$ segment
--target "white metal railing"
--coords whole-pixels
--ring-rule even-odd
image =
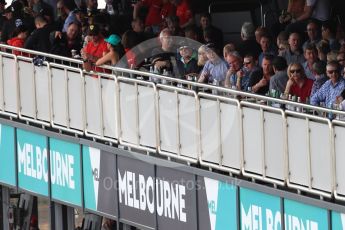
[[[337,119],[331,121],[326,117],[329,113],[344,116],[345,112],[331,110],[324,108],[247,93],[234,90],[177,79],[129,69],[110,67],[115,74],[91,73],[71,65],[65,65],[46,61],[40,66],[33,66],[31,58],[12,55],[4,52],[0,52],[1,69],[0,92],[0,114],[47,126],[60,130],[97,139],[167,156],[191,163],[199,163],[204,166],[233,174],[240,174],[247,177],[302,190],[322,196],[333,197],[339,200],[345,200],[345,181],[342,176],[345,170],[342,166],[345,131],[345,122]],[[138,76],[151,77],[170,84],[160,84],[124,76]],[[314,110],[311,114],[276,108],[280,105],[300,108],[299,111]],[[57,56],[49,55],[52,60],[68,61]],[[45,54],[29,51],[37,56]],[[184,88],[174,87],[182,84]]]

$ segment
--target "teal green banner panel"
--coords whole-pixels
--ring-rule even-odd
[[[18,187],[34,193],[45,196],[48,196],[48,172],[47,149],[47,137],[31,132],[19,129],[17,129],[17,150],[18,172]]]
[[[199,230],[217,230],[230,229],[229,226],[231,226],[231,229],[237,229],[237,187],[231,184],[205,177],[198,177],[198,200]]]
[[[8,185],[15,186],[16,186],[16,180],[15,159],[15,131],[13,127],[8,126],[0,124],[0,178],[0,182]]]
[[[279,197],[274,196],[266,194],[252,190],[244,188],[240,188],[240,208],[239,206],[240,214],[240,219],[241,225],[240,229],[244,230],[261,229],[267,229],[278,230],[282,229],[281,206],[281,202]]]
[[[340,213],[338,212],[332,211],[332,230],[345,230],[345,215],[344,213]]]
[[[308,205],[287,199],[284,200],[285,222],[285,230],[304,229],[328,229],[328,210]]]
[[[53,199],[58,200],[75,205],[80,206],[82,205],[81,192],[81,172],[80,145],[71,143],[56,139],[50,137],[50,157],[51,179],[51,190]]]

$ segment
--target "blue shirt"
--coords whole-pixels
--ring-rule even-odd
[[[311,104],[314,105],[319,105],[321,101],[322,102],[325,102],[326,107],[327,107],[334,103],[336,99],[336,97],[340,95],[341,93],[345,88],[345,81],[340,75],[338,81],[334,86],[331,80],[327,80],[321,87],[311,98]]]
[[[312,69],[309,68],[307,61],[302,64],[302,65],[304,69],[305,74],[307,77],[308,78],[312,80],[316,80],[315,75],[312,70]]]
[[[202,73],[207,72],[205,73],[209,73],[208,82],[210,82],[212,83],[215,78],[219,83],[220,81],[220,85],[224,85],[224,82],[227,71],[228,70],[226,62],[225,63],[222,59],[218,59],[215,63],[213,63],[209,60],[208,60],[203,68]]]
[[[62,33],[63,32],[67,32],[68,27],[70,24],[70,23],[74,22],[78,22],[78,21],[74,12],[72,11],[70,11],[70,12],[65,20],[63,27]]]
[[[242,67],[241,69],[244,73],[243,77],[241,79],[241,90],[247,91],[248,86],[250,77],[250,75],[252,72],[253,71],[249,71]],[[230,81],[232,86],[236,86],[237,82],[237,72],[233,74],[230,77]]]

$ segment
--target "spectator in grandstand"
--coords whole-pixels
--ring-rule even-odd
[[[6,19],[7,18],[3,16],[5,9],[6,4],[7,4],[5,0],[0,0],[0,27],[1,29]]]
[[[260,44],[261,37],[264,35],[267,36],[270,34],[267,28],[265,27],[260,26],[256,28],[255,33],[255,38],[258,44]]]
[[[320,38],[320,30],[319,26],[316,21],[312,20],[310,20],[307,25],[307,33],[308,39],[304,42],[303,47],[303,51],[307,45],[312,43],[316,45],[321,39]]]
[[[68,15],[64,9],[64,4],[63,0],[59,0],[56,5],[57,15],[57,17],[55,21],[55,29],[58,31],[62,31],[64,23]]]
[[[49,38],[53,28],[52,27],[48,25],[47,20],[43,17],[38,15],[35,19],[35,24],[36,28],[27,39],[25,42],[24,47],[27,49],[31,49],[37,51],[49,53],[51,47]]]
[[[74,53],[72,56],[72,51],[73,49],[77,56],[79,54],[82,47],[81,40],[81,29],[79,23],[72,22],[68,27],[67,32],[53,31],[50,35],[51,48],[50,53],[67,57],[73,57]]]
[[[223,47],[223,46],[222,42],[221,44],[219,38],[217,38],[217,34],[215,30],[211,27],[206,27],[203,31],[203,39],[205,44],[211,43],[215,45],[216,47],[217,52],[221,51]],[[218,53],[216,54],[220,55],[222,54]]]
[[[316,61],[313,65],[313,70],[315,74],[315,80],[313,84],[310,97],[312,97],[321,87],[328,79],[328,78],[326,75],[326,63],[322,61]]]
[[[144,21],[140,18],[136,18],[132,20],[131,24],[132,30],[138,34],[139,38],[140,41],[142,42],[151,38],[153,38],[154,35],[152,34],[150,30],[145,30],[145,26]]]
[[[12,38],[12,34],[15,29],[19,26],[21,25],[25,25],[30,31],[31,27],[31,23],[27,21],[24,21],[24,17],[22,11],[23,7],[21,3],[19,1],[15,1],[17,2],[14,2],[9,6],[5,9],[4,14],[7,20],[6,19],[4,23],[1,30],[1,42],[6,43],[8,39]]]
[[[210,43],[210,44],[205,45],[206,53],[208,60],[205,64],[198,80],[198,82],[203,83],[208,83],[216,85],[220,85],[223,86],[224,84],[225,77],[227,72],[227,65],[217,54],[216,46],[214,44]]]
[[[284,30],[287,25],[291,23],[293,18],[297,18],[301,16],[303,13],[303,9],[305,4],[305,0],[289,0],[288,3],[287,9],[282,11],[281,15],[278,18],[278,22],[274,23],[272,26],[272,30],[274,34],[277,34],[279,30],[280,31]]]
[[[338,41],[335,36],[336,34],[336,30],[337,26],[335,22],[329,21],[327,21],[322,23],[321,32],[322,38],[323,40],[327,40],[329,44],[329,48],[332,50],[339,50],[340,46],[339,42]]]
[[[261,66],[263,58],[266,55],[271,55],[275,56],[276,55],[276,51],[273,46],[270,36],[267,34],[262,34],[259,43],[262,50],[258,58],[258,62],[259,66]]]
[[[326,57],[327,63],[333,61],[337,61],[337,59],[338,51],[334,50],[332,50],[328,53],[327,53]]]
[[[335,34],[336,36],[336,24],[335,22],[327,21],[328,22],[323,22],[322,25],[321,29],[322,33],[322,38],[323,40],[327,40],[329,43],[330,49],[333,50],[339,50],[340,46],[339,42],[337,40]]]
[[[179,19],[180,27],[183,29],[190,25],[194,24],[194,20],[193,13],[190,7],[189,2],[188,0],[170,0],[172,4],[174,4],[176,7],[176,15]]]
[[[24,47],[24,44],[26,39],[28,35],[28,30],[25,25],[20,25],[14,30],[13,34],[13,38],[9,39],[7,42],[7,44],[15,47],[22,48]],[[13,50],[12,53],[16,55],[27,56],[29,56],[20,51],[17,51]]]
[[[101,65],[106,64],[110,65],[115,66],[124,53],[123,47],[122,46],[120,37],[114,34],[112,34],[107,38],[103,40],[107,43],[107,49],[110,51],[102,54],[104,55],[95,62],[96,66],[100,66]]]
[[[88,31],[88,35],[90,36],[91,40],[83,47],[81,51],[84,63],[84,68],[87,70],[91,70],[91,65],[97,61],[97,60],[103,56],[103,54],[108,52],[108,46],[100,32],[99,26],[95,25],[90,25]]]
[[[64,23],[63,27],[62,32],[66,32],[68,28],[68,25],[73,22],[78,22],[76,15],[74,11],[74,10],[76,7],[74,1],[66,0],[62,0],[61,3],[61,12],[62,12],[67,15],[67,16]]]
[[[317,21],[322,22],[327,21],[329,18],[330,6],[330,1],[328,0],[306,0],[305,5],[303,9],[303,13],[297,17],[293,17],[290,22],[293,22],[286,27],[286,31],[290,33],[293,32],[297,32],[301,34],[303,34],[304,31],[309,20],[309,19],[313,19]]]
[[[223,36],[223,32],[218,28],[213,25],[212,24],[212,19],[210,14],[208,13],[202,13],[200,16],[200,25],[199,30],[200,28],[200,34],[203,35],[203,31],[207,28],[207,30],[212,30],[212,34],[213,33],[215,38],[214,41],[215,44],[219,44],[220,47],[222,47],[224,43]]]
[[[160,25],[162,21],[161,12],[162,4],[162,0],[142,0],[137,2],[137,3],[133,5],[133,19],[139,18],[140,13],[139,11],[144,7],[148,7],[148,10],[147,15],[145,21],[145,25],[146,29],[144,30],[152,30],[154,34],[158,34],[160,30]]]
[[[286,23],[290,23],[293,18],[297,18],[301,16],[304,13],[303,10],[305,4],[305,0],[290,0],[288,3],[288,8],[287,6],[286,15],[282,14],[279,18],[280,23],[284,24]]]
[[[241,71],[243,64],[243,59],[237,51],[233,51],[228,54],[225,53],[224,57],[230,68],[228,70],[226,74],[224,86],[230,88],[234,88],[233,87],[239,90],[246,90],[246,86],[248,82],[248,77],[250,76],[245,76],[243,72],[244,71]],[[243,84],[244,88],[241,88]]]
[[[137,66],[137,56],[131,49],[138,45],[141,41],[141,39],[137,33],[131,30],[127,30],[122,36],[121,42],[123,46],[125,53],[126,60],[127,62],[127,66],[132,69]]]
[[[176,8],[175,5],[174,5],[168,0],[162,0],[162,7],[160,13],[160,18],[161,16],[163,23],[165,19],[170,16],[174,16],[176,12]],[[164,25],[161,29],[165,28]]]
[[[194,58],[193,57],[193,49],[187,44],[184,45],[182,45],[179,49],[179,53],[181,57],[178,61],[177,59],[177,65],[179,72],[179,77],[183,79],[188,79],[188,75],[195,76],[199,73],[200,70],[197,64],[197,60]]]
[[[99,14],[98,5],[98,1],[96,0],[86,0],[86,8],[87,16],[90,17],[91,17],[95,15]]]
[[[261,52],[261,50],[260,45],[256,42],[255,37],[255,28],[253,24],[249,22],[244,22],[241,29],[241,34],[242,42],[238,45],[237,50],[240,54],[241,56],[245,56],[246,54],[251,53],[257,57],[258,57]]]
[[[339,52],[337,56],[337,60],[341,68],[341,75],[343,76],[344,73],[343,70],[345,66],[345,52]]]
[[[289,80],[288,79],[284,93],[285,97],[286,97],[290,94],[299,97],[301,102],[305,102],[307,97],[309,97],[311,93],[311,91],[313,84],[313,80],[307,78],[304,72],[303,66],[299,63],[291,63],[288,67],[287,72]]]
[[[314,44],[315,43],[309,43],[304,49],[304,56],[306,61],[303,64],[304,72],[308,79],[315,80],[315,74],[313,70],[313,65],[318,59],[317,55],[318,55],[316,47]]]
[[[193,25],[186,27],[184,30],[184,36],[187,38],[191,39],[195,41],[199,41],[200,42],[201,40],[199,36],[198,30],[196,26],[194,25]]]
[[[251,87],[252,92],[259,94],[264,95],[268,92],[270,83],[270,80],[274,73],[273,74],[272,64],[273,56],[269,55],[265,55],[263,59],[261,67],[261,69],[252,73],[249,80],[248,87]]]
[[[302,50],[301,49],[300,35],[297,33],[291,33],[288,40],[289,45],[289,49],[286,50],[280,55],[286,59],[288,65],[295,62],[302,63],[305,61]]]
[[[243,62],[243,66],[242,70],[240,70],[239,76],[243,77],[240,79],[242,80],[241,85],[242,90],[250,91],[251,93],[251,89],[248,89],[249,80],[252,74],[260,69],[259,68],[257,65],[257,60],[254,55],[250,54],[247,54],[244,58]]]
[[[345,88],[345,81],[341,76],[338,62],[334,61],[332,61],[326,65],[326,73],[329,79],[324,83],[321,87],[311,98],[311,104],[314,105],[318,105],[322,102],[329,108],[336,101],[336,97],[341,94],[341,93]]]
[[[174,16],[169,16],[165,18],[166,23],[167,27],[170,31],[172,36],[179,36],[183,37],[184,35],[184,31],[180,28],[179,23],[179,18],[177,16],[173,15]]]
[[[317,43],[316,47],[318,51],[318,56],[319,60],[327,62],[327,55],[330,51],[330,49],[328,41],[324,40],[321,40],[321,41]]]
[[[278,55],[281,56],[283,52],[289,48],[288,41],[288,37],[289,37],[287,33],[285,31],[281,31],[278,35],[276,39],[276,45],[278,49]]]
[[[170,31],[167,27],[161,31],[159,36],[158,39],[161,44],[161,46],[156,48],[152,50],[150,61],[152,66],[160,73],[162,74],[165,70],[169,72],[173,76],[178,73],[178,71],[176,63],[176,50],[173,44],[173,39]]]
[[[225,45],[223,49],[223,56],[224,60],[226,60],[228,55],[229,55],[236,50],[235,45],[233,43],[229,43]]]
[[[198,61],[197,63],[198,67],[202,69],[206,63],[208,59],[206,53],[206,47],[205,45],[201,45],[198,50]]]
[[[336,102],[339,105],[338,108],[339,109],[343,111],[345,111],[345,91],[344,89],[338,97],[337,95]],[[340,117],[341,120],[344,120],[345,118],[342,114]]]
[[[281,31],[277,36],[276,41],[276,46],[278,47],[282,44],[288,44],[288,40],[289,36],[285,31]]]
[[[33,15],[34,17],[40,15],[42,15],[42,12],[46,12],[45,13],[52,21],[54,18],[54,14],[53,9],[51,5],[47,3],[42,0],[34,0],[32,1],[33,3],[32,7]]]
[[[274,74],[271,78],[270,80],[270,84],[269,89],[271,91],[273,89],[281,93],[283,93],[285,89],[287,81],[288,81],[287,69],[287,65],[286,61],[283,57],[277,56],[273,58],[272,62],[272,66]]]

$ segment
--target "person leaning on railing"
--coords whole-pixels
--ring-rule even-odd
[[[289,80],[288,79],[284,93],[285,97],[286,97],[290,94],[296,96],[300,98],[299,102],[305,102],[307,97],[309,97],[311,93],[311,91],[313,84],[313,80],[307,78],[304,71],[303,66],[299,63],[291,63],[288,67],[287,71]]]
[[[98,59],[102,57],[104,53],[108,52],[107,44],[104,40],[103,36],[101,35],[99,27],[96,25],[90,25],[88,29],[88,36],[92,37],[91,38],[91,42],[90,40],[83,48],[81,52],[84,63],[84,69],[88,71],[92,70],[97,70],[93,65]]]
[[[204,66],[202,71],[198,80],[199,83],[209,83],[211,84],[223,86],[227,70],[227,64],[217,55],[217,51],[216,48],[214,44],[210,43],[205,46],[206,52],[206,53],[208,60]]]
[[[335,61],[332,61],[327,64],[326,69],[326,73],[329,78],[329,80],[325,82],[322,86],[311,98],[311,104],[314,105],[319,105],[322,103],[329,108],[334,106],[333,105],[336,101],[336,97],[340,95],[341,93],[345,88],[345,81],[341,76],[340,74],[339,63]]]
[[[248,87],[251,87],[252,92],[259,94],[264,95],[268,92],[269,88],[270,80],[274,73],[273,72],[272,64],[273,56],[269,55],[265,55],[263,59],[261,67],[261,69],[252,73],[249,80]]]
[[[108,64],[114,66],[118,63],[119,60],[122,56],[124,52],[121,44],[121,40],[119,36],[114,34],[113,34],[106,38],[105,41],[107,43],[107,47],[109,51],[103,54],[103,57],[99,58],[96,62],[96,66],[99,66],[104,64]]]

